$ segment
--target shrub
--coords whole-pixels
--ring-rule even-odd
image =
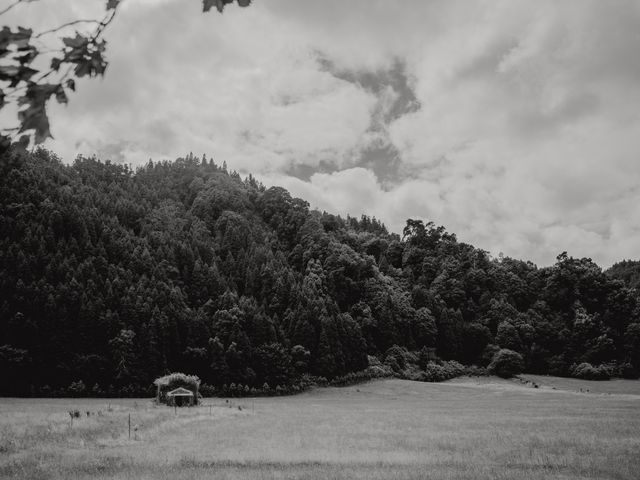
[[[67,393],[71,396],[82,396],[84,395],[86,391],[86,387],[83,381],[81,380],[80,380],[76,382],[72,382],[69,386],[67,390]]]
[[[574,377],[589,380],[607,380],[611,378],[612,374],[611,367],[606,365],[594,366],[587,362],[583,362],[576,366],[572,366],[570,373]]]
[[[637,369],[630,363],[626,362],[619,366],[619,374],[622,378],[629,379],[638,379],[639,373]]]
[[[500,349],[497,345],[493,344],[488,344],[485,348],[481,356],[481,364],[486,367],[490,364],[493,359],[495,355]]]
[[[487,370],[486,368],[475,365],[471,365],[466,367],[466,375],[473,376],[486,376],[487,374]]]
[[[336,377],[328,384],[334,386],[346,386],[373,380],[371,379],[393,376],[394,372],[390,367],[379,364],[380,365],[371,366],[363,370],[348,373],[342,376]]]
[[[443,381],[447,379],[445,370],[443,366],[438,364],[434,362],[429,362],[425,367],[421,375],[421,381],[432,382],[438,382]]]
[[[490,372],[495,374],[503,378],[509,378],[523,371],[524,365],[523,357],[517,352],[507,349],[502,349],[496,352],[488,368]]]
[[[200,394],[204,397],[215,397],[218,392],[218,391],[215,387],[215,386],[207,384],[202,384],[199,389]]]
[[[469,368],[456,361],[451,361],[433,362],[435,361],[428,362],[423,371],[419,372],[417,380],[429,382],[439,382],[469,374]],[[479,367],[474,367],[477,370],[477,369]]]
[[[395,373],[401,373],[406,367],[408,363],[417,363],[418,359],[417,356],[407,351],[407,349],[394,344],[384,353],[384,364],[391,368]]]
[[[381,366],[383,365],[379,358],[375,356],[371,355],[367,355],[368,363],[369,367],[377,366]]]
[[[563,355],[556,355],[549,358],[548,363],[548,373],[552,375],[559,376],[566,376],[568,372],[568,366],[566,361]]]

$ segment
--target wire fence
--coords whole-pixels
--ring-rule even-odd
[[[103,408],[94,405],[80,409],[76,408],[68,410],[69,418],[69,429],[74,430],[98,429],[103,428],[111,433],[128,440],[141,440],[148,433],[157,428],[171,428],[171,417],[188,419],[189,417],[218,416],[225,410],[230,409],[249,414],[255,414],[255,401],[251,399],[244,399],[240,402],[236,399],[208,399],[201,399],[198,404],[189,406],[171,406],[163,404],[159,404],[154,401],[110,402]]]

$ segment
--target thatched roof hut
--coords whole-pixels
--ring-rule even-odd
[[[158,378],[153,383],[157,386],[156,402],[179,406],[188,405],[193,405],[198,404],[200,379],[194,375],[188,375],[181,373],[174,373]]]

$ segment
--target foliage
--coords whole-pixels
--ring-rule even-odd
[[[419,381],[438,382],[447,380],[468,374],[467,368],[455,361],[446,361],[440,363],[430,362],[426,365],[424,372],[420,372]]]
[[[607,366],[601,365],[595,367],[589,363],[584,362],[572,368],[572,376],[583,379],[590,380],[607,380],[611,378],[611,371]]]
[[[635,376],[640,369],[640,313],[637,292],[602,272],[591,260],[559,255],[556,265],[544,268],[509,258],[491,259],[487,253],[459,241],[441,227],[411,219],[403,240],[369,216],[358,220],[310,210],[308,204],[280,188],[265,188],[250,175],[244,179],[209,159],[189,155],[171,162],[151,162],[137,169],[80,156],[72,165],[64,165],[51,153],[40,149],[30,154],[13,148],[0,157],[0,368],[8,377],[0,387],[1,395],[71,395],[70,385],[82,381],[85,395],[125,396],[154,395],[153,379],[175,370],[197,375],[210,389],[259,390],[273,394],[294,389],[305,376],[324,377],[329,382],[359,371],[417,379],[446,378],[458,371],[456,364],[488,366],[505,347],[520,356],[527,373],[575,375],[574,364],[617,365],[611,375]]]
[[[640,289],[640,261],[626,260],[612,264],[612,266],[604,272],[609,277],[623,281],[629,287],[637,290]]]
[[[77,80],[84,77],[93,78],[104,75],[108,64],[105,55],[107,42],[103,39],[105,30],[115,17],[122,0],[106,0],[104,17],[100,19],[81,19],[71,21],[38,33],[27,27],[19,26],[14,29],[4,26],[0,32],[0,57],[2,61],[0,68],[0,110],[11,103],[18,107],[18,126],[0,130],[0,151],[5,151],[15,139],[23,148],[29,145],[32,136],[36,145],[42,143],[51,136],[47,107],[48,101],[53,97],[58,103],[67,104],[69,92],[75,91]],[[226,6],[235,0],[202,0],[203,13],[215,7],[221,14]],[[14,2],[0,12],[0,17],[19,4],[35,0],[14,0]],[[51,42],[52,35],[59,35],[59,44],[52,49],[42,40]],[[250,6],[251,0],[236,0],[240,7]],[[80,24],[88,28],[81,32],[76,29]],[[35,67],[44,63],[48,68]],[[71,35],[72,26],[75,30]]]
[[[488,370],[492,373],[504,378],[510,378],[524,370],[524,361],[522,355],[512,350],[506,349],[502,349],[496,352],[491,362],[488,367]]]

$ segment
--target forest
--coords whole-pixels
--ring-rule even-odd
[[[197,375],[209,392],[229,392],[230,386],[246,391],[285,390],[310,379],[337,380],[363,372],[421,380],[439,380],[464,372],[509,374],[524,372],[595,379],[618,377],[637,378],[640,370],[639,262],[623,261],[605,272],[589,258],[573,258],[563,251],[552,266],[541,268],[525,260],[492,256],[433,223],[409,218],[401,236],[391,232],[375,217],[347,218],[315,210],[280,187],[267,188],[250,175],[244,178],[212,160],[190,154],[174,161],[150,162],[139,168],[79,156],[70,166],[45,149],[26,152],[10,148],[0,160],[0,347],[1,395],[139,395],[149,393],[155,377],[176,371]]]

